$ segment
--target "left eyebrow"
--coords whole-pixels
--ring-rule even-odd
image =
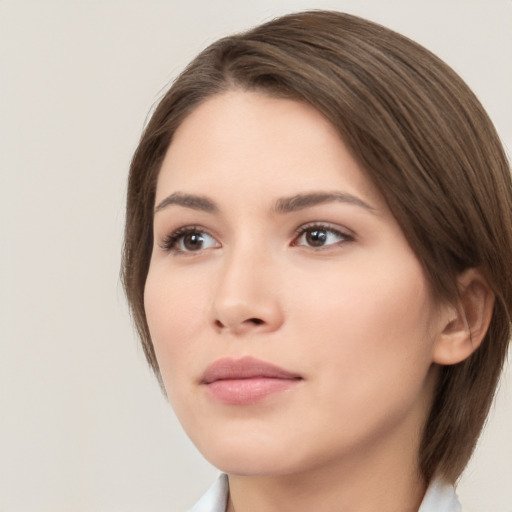
[[[288,197],[281,198],[276,201],[273,210],[278,213],[287,213],[331,202],[340,202],[360,207],[373,213],[377,210],[361,199],[351,194],[343,192],[312,192],[310,193],[303,193]]]
[[[164,199],[154,208],[154,214],[169,206],[175,204],[187,208],[213,213],[218,212],[218,207],[212,200],[204,196],[175,192]]]

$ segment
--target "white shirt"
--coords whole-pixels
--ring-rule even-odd
[[[452,485],[436,480],[430,484],[428,488],[418,512],[462,512],[462,508]],[[194,506],[189,512],[225,512],[229,494],[229,489],[227,475],[222,474],[213,485]]]

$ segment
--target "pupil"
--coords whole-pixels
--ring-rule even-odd
[[[310,231],[306,234],[306,238],[309,245],[318,247],[319,246],[323,246],[327,238],[327,235],[325,231],[316,229],[311,231]]]
[[[203,238],[200,234],[194,233],[190,233],[185,236],[183,241],[184,245],[187,250],[197,250],[201,248],[203,242]]]

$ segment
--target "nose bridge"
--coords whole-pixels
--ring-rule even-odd
[[[221,270],[219,274],[213,299],[212,310],[212,317],[217,327],[236,333],[244,332],[251,329],[270,330],[277,328],[282,323],[282,318],[275,279],[277,263],[268,247],[263,243],[259,243],[256,236],[245,236],[226,249]]]

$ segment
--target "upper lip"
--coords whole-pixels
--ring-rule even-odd
[[[300,375],[288,371],[268,362],[254,358],[250,356],[246,356],[238,359],[232,358],[222,358],[216,361],[207,367],[201,378],[201,383],[208,384],[220,380],[230,380],[256,378],[258,377],[263,378],[290,379],[296,380],[301,379]]]

